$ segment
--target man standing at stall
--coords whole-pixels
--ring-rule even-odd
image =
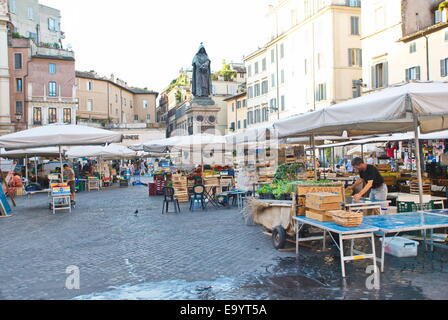
[[[70,168],[68,164],[64,164],[63,169],[64,167],[63,175],[64,173],[64,181],[70,186],[70,190],[71,196],[70,195],[72,205],[75,206],[75,192],[76,194],[75,185],[75,174],[72,168]]]
[[[370,191],[370,200],[387,201],[387,196],[388,190],[383,178],[375,166],[366,164],[364,162],[361,158],[355,158],[352,162],[353,167],[359,172],[361,178],[356,181],[353,185],[348,188],[350,190],[355,190],[356,187],[360,185],[365,184],[364,188],[357,194],[353,197],[355,201],[358,201]]]

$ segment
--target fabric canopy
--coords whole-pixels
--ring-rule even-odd
[[[414,130],[414,115],[418,120],[422,134],[448,129],[448,82],[414,82],[393,86],[374,93],[368,94],[358,98],[350,100],[313,112],[294,116],[274,122],[274,127],[277,131],[280,138],[289,137],[296,137],[313,135],[341,135],[346,131],[349,137],[360,135],[369,135],[410,131]]]
[[[165,139],[158,140],[154,140],[143,144],[143,150],[147,152],[161,152],[157,151],[164,148],[175,149],[180,149],[193,146],[200,146],[213,145],[217,147],[222,148],[218,145],[226,144],[226,140],[224,136],[213,135],[207,134],[196,134],[198,135],[186,136],[177,136]]]
[[[76,147],[69,150],[66,154],[68,158],[91,158],[114,159],[122,159],[136,157],[138,153],[124,146],[113,144],[105,146],[90,146]]]
[[[409,133],[386,135],[388,136],[379,136],[367,138],[365,139],[355,140],[344,142],[319,146],[318,148],[323,148],[340,147],[350,145],[366,145],[372,143],[386,142],[399,141],[414,140],[415,136],[414,132],[407,132]],[[420,135],[420,140],[435,140],[448,139],[448,130],[443,130],[445,131],[436,132],[425,134]]]
[[[72,125],[48,125],[27,130],[3,136],[0,137],[0,147],[10,150],[30,148],[35,148],[57,146],[69,146],[92,145],[98,145],[112,143],[118,143],[122,141],[122,134],[116,132],[84,126]]]
[[[361,148],[361,145],[359,145],[352,149],[347,152],[347,155],[351,156],[352,155],[362,155],[362,153],[366,154],[382,152],[385,150],[382,148],[380,148],[374,145],[367,145]]]
[[[0,152],[0,158],[9,159],[20,159],[34,157],[55,157],[53,158],[59,157],[59,148],[55,147],[50,147],[48,148],[25,149],[21,149],[9,151],[5,151],[5,149],[1,149]],[[66,150],[62,150],[63,154]]]

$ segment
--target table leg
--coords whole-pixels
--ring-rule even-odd
[[[373,254],[374,270],[375,274],[379,273],[378,272],[377,259],[376,253],[375,238],[375,237],[373,233],[372,234],[371,238],[372,250]]]
[[[296,223],[295,229],[296,233],[296,254],[298,257],[299,251],[299,223]]]
[[[328,231],[324,230],[323,235],[323,251],[327,250],[326,249],[326,242],[327,232]]]
[[[430,249],[432,253],[434,250],[434,242],[433,237],[434,229],[431,229],[429,230],[430,234]]]
[[[353,252],[354,248],[354,239],[351,240],[351,244],[350,251],[351,249],[350,253],[352,257],[354,254]]]
[[[346,277],[345,266],[344,253],[344,249],[343,244],[344,246],[343,237],[340,233],[339,237],[340,249],[341,267],[342,273],[342,277],[344,278]]]
[[[385,245],[386,235],[384,232],[382,238],[382,242],[381,259],[381,272],[384,272],[385,264]]]

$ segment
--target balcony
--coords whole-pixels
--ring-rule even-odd
[[[75,53],[72,51],[65,50],[61,49],[44,47],[39,47],[33,44],[31,47],[31,55],[34,57],[46,57],[54,59],[69,60],[75,60]]]

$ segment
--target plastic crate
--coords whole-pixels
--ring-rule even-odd
[[[433,201],[431,201],[422,205],[422,208],[417,204],[413,202],[405,202],[399,201],[398,203],[397,201],[398,213],[414,212],[422,210],[433,210],[435,206]]]

